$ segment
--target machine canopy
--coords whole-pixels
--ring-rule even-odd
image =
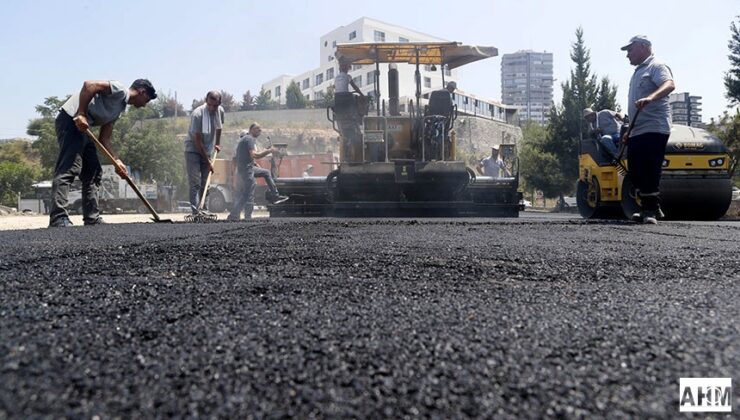
[[[439,65],[446,64],[450,70],[480,60],[497,56],[498,52],[497,48],[488,46],[477,46],[463,45],[458,42],[432,43],[424,42],[409,42],[407,43],[361,43],[339,44],[335,54],[337,60],[351,64],[365,64],[384,63],[400,63],[417,64],[417,51],[418,53],[418,65]]]

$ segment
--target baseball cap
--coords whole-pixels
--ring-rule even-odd
[[[650,40],[648,39],[646,35],[637,35],[635,36],[634,36],[630,39],[628,44],[620,48],[624,51],[628,49],[634,43],[641,43],[645,45],[650,46],[652,45]]]

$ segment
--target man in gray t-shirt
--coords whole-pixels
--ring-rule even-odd
[[[221,92],[215,90],[207,93],[206,102],[193,110],[191,114],[191,121],[187,137],[185,141],[185,160],[189,186],[189,198],[192,213],[196,214],[202,209],[198,209],[200,197],[208,192],[204,190],[208,175],[213,169],[212,157],[215,151],[220,151],[220,141],[224,117],[224,110],[221,106]]]
[[[123,177],[127,172],[126,167],[113,150],[110,140],[115,122],[130,104],[138,108],[143,107],[150,101],[158,97],[152,83],[145,79],[136,79],[128,89],[118,81],[85,81],[80,92],[70,97],[62,106],[55,122],[55,126],[59,150],[52,186],[50,217],[50,227],[63,227],[71,225],[67,211],[69,187],[78,176],[82,183],[82,201],[83,219],[85,226],[103,223],[99,213],[97,191],[101,181],[102,170],[95,145],[85,133],[91,127],[100,127],[99,139],[104,146],[115,158],[114,165],[117,173]]]
[[[671,127],[668,94],[675,89],[672,73],[669,67],[654,57],[652,53],[652,44],[645,35],[637,35],[630,39],[629,43],[620,49],[626,51],[630,64],[636,67],[630,82],[628,105],[629,113],[633,127],[628,142],[628,163],[629,175],[641,203],[641,211],[633,215],[634,220],[656,225],[659,212],[659,182],[667,143]],[[624,190],[622,194],[633,193]]]

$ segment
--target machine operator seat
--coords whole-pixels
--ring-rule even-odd
[[[431,92],[428,103],[428,109],[426,115],[439,115],[444,116],[450,119],[452,118],[454,109],[450,92],[443,89]]]
[[[452,100],[452,96],[449,91],[444,89],[431,92],[425,114],[424,123],[424,155],[425,160],[443,160],[449,157],[451,145],[449,137],[449,133],[451,129],[455,113],[455,109]]]

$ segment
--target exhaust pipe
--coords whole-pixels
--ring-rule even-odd
[[[389,99],[389,112],[390,116],[400,116],[399,107],[399,76],[396,64],[389,64],[388,77]]]

